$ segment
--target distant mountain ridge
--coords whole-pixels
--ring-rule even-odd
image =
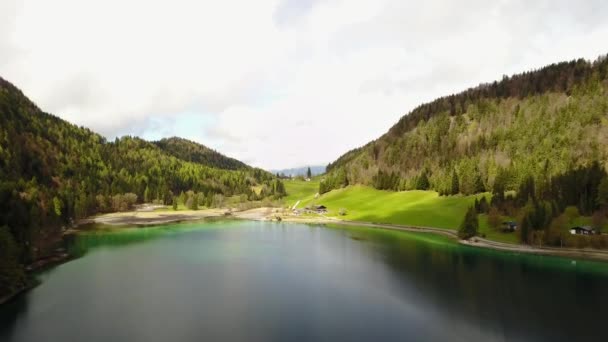
[[[271,170],[270,172],[281,175],[282,174],[293,177],[298,176],[305,176],[307,172],[309,166],[305,166],[303,167],[297,167],[293,168],[281,169]],[[311,172],[313,176],[318,175],[325,173],[326,169],[326,165],[316,165],[314,166],[310,166]]]

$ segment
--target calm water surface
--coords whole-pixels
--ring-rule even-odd
[[[42,285],[0,309],[0,341],[309,341],[313,340],[334,341],[607,341],[608,299],[608,264],[498,252],[461,246],[443,238],[429,235],[360,228],[348,228],[238,221],[223,221],[84,234],[71,243],[72,251],[83,256],[40,275]]]

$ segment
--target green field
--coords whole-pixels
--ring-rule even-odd
[[[284,203],[291,207],[299,200],[303,202],[309,203],[313,200],[316,193],[318,193],[319,188],[320,178],[316,177],[310,180],[312,181],[294,180],[285,180],[284,183],[287,192],[287,196],[283,198]],[[299,207],[303,207],[300,204]]]
[[[407,191],[397,192],[377,190],[373,188],[359,185],[332,191],[315,199],[314,195],[318,192],[318,180],[309,182],[297,181],[285,181],[288,197],[286,203],[291,206],[298,200],[302,201],[298,207],[301,208],[308,205],[324,205],[329,208],[327,216],[339,217],[346,220],[419,226],[453,229],[457,229],[461,222],[468,207],[473,206],[475,198],[480,198],[485,195],[489,198],[490,194],[481,194],[473,196],[440,196],[434,191]],[[488,225],[485,215],[480,215],[480,235],[484,234],[490,239],[497,241],[511,243],[517,243],[518,237],[516,233],[504,233],[491,229]],[[346,209],[346,215],[340,217],[339,212],[341,208]]]
[[[436,192],[428,191],[407,191],[397,192],[377,190],[367,186],[351,186],[346,188],[332,191],[315,200],[304,202],[305,205],[313,202],[318,205],[322,204],[328,208],[330,216],[338,216],[338,212],[343,207],[346,211],[346,215],[340,217],[349,220],[433,227],[453,229],[457,229],[463,218],[467,208],[473,205],[476,196],[458,196],[440,197]]]

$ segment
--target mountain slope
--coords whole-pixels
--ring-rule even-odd
[[[494,188],[496,179],[500,178],[506,188],[516,190],[530,177],[539,182],[546,182],[552,177],[596,161],[604,165],[608,160],[608,61],[604,56],[593,63],[582,60],[554,64],[538,70],[504,78],[500,81],[481,85],[458,94],[444,97],[420,106],[401,118],[386,134],[362,147],[348,152],[329,165],[327,181],[320,186],[322,192],[353,183],[372,185],[377,188],[397,190],[430,188],[446,194],[459,192],[469,194]]]
[[[167,204],[172,203],[180,193],[187,192],[189,197],[195,196],[202,205],[209,203],[215,195],[229,196],[240,195],[253,200],[261,197],[251,189],[256,185],[268,189],[262,196],[274,196],[279,184],[268,171],[247,167],[231,171],[210,166],[236,166],[245,164],[224,157],[215,151],[207,164],[205,160],[187,161],[172,155],[155,144],[133,137],[125,137],[109,142],[102,136],[83,127],[79,127],[42,111],[18,89],[0,77],[0,298],[24,286],[23,265],[44,256],[54,238],[60,237],[62,228],[76,220],[98,212],[125,210],[135,203],[145,201],[157,201]]]
[[[205,146],[186,139],[175,137],[162,139],[153,143],[165,152],[177,158],[187,161],[198,163],[217,168],[233,170],[246,169],[250,168],[249,166],[242,162],[224,155],[216,151]]]

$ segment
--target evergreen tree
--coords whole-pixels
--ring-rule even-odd
[[[86,195],[81,189],[75,199],[75,215],[76,219],[86,218],[87,214],[87,204]]]
[[[520,186],[517,195],[517,201],[520,206],[524,206],[530,201],[534,201],[536,198],[536,191],[534,179],[531,175],[525,179],[525,180]]]
[[[501,207],[505,201],[505,180],[504,173],[501,168],[497,174],[496,178],[495,178],[493,187],[492,192],[493,195],[491,201],[491,206]]]
[[[0,295],[4,295],[12,293],[25,286],[26,280],[25,273],[19,262],[19,249],[9,229],[5,226],[0,228]]]
[[[286,192],[285,187],[283,183],[280,179],[278,179],[275,181],[274,188],[274,193],[275,197],[279,198],[279,199],[285,196],[286,196]]]
[[[307,170],[306,174],[307,178],[312,178],[312,173],[310,167],[308,167]]]
[[[173,197],[172,206],[172,207],[175,212],[178,208],[178,197],[174,196],[176,197]]]
[[[195,193],[192,197],[192,210],[198,210],[199,208],[199,201],[198,197],[200,197],[196,194]]]
[[[529,232],[531,231],[530,222],[530,218],[529,220],[528,214],[524,214],[521,219],[519,224],[520,240],[523,243],[528,243]]]
[[[485,192],[485,187],[479,170],[476,166],[473,181],[473,193],[480,193]]]
[[[608,209],[608,177],[603,177],[603,178],[600,183],[598,189],[597,202],[598,206],[602,209]]]
[[[461,224],[459,228],[458,233],[459,238],[464,239],[468,239],[476,235],[477,235],[479,225],[478,220],[477,214],[474,207],[470,207],[467,211]]]
[[[147,185],[144,191],[144,203],[150,203],[151,201],[150,194],[150,190],[148,186]]]
[[[458,194],[460,191],[458,175],[457,176],[456,170],[454,170],[452,171],[451,190],[450,194],[454,195]]]
[[[418,190],[428,190],[430,186],[429,181],[427,176],[426,171],[423,171],[421,175],[419,176],[417,181],[416,188]]]
[[[484,196],[479,200],[478,207],[478,212],[481,213],[488,213],[490,208],[490,206],[485,196]]]

